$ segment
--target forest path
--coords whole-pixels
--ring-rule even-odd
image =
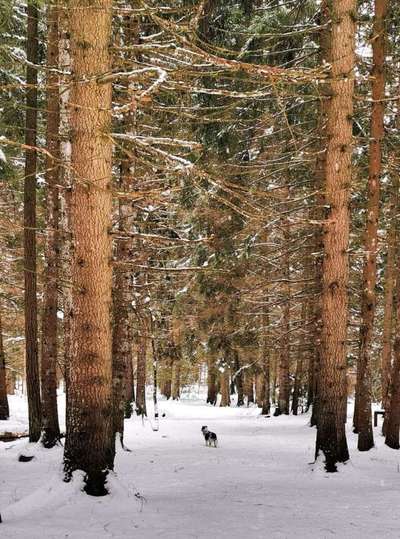
[[[194,400],[177,402],[160,402],[160,408],[167,416],[160,420],[160,430],[153,431],[151,422],[135,418],[126,421],[125,444],[132,449],[131,453],[119,450],[116,460],[116,476],[110,479],[112,495],[106,498],[92,499],[81,493],[79,477],[73,485],[60,482],[61,448],[50,451],[34,448],[36,459],[30,463],[17,463],[18,453],[27,446],[25,441],[0,444],[0,508],[4,522],[0,527],[0,537],[8,539],[45,538],[93,539],[102,538],[178,539],[287,538],[400,538],[400,515],[397,509],[400,492],[399,453],[383,446],[382,438],[376,433],[378,447],[365,454],[356,452],[356,436],[348,433],[352,460],[336,474],[326,474],[320,465],[312,465],[315,430],[309,427],[307,416],[268,418],[259,417],[257,408],[215,408]],[[218,434],[219,444],[217,449],[206,447],[200,430],[203,424]],[[12,401],[15,415],[23,425],[22,415]],[[5,429],[5,422],[0,422],[0,432]]]

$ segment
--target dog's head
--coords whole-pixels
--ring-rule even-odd
[[[202,426],[201,431],[204,433],[208,432],[208,427],[206,426]]]

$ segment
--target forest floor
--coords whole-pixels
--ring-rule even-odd
[[[379,430],[375,429],[376,448],[366,453],[356,452],[356,436],[349,431],[350,461],[335,474],[326,474],[321,464],[312,464],[316,430],[308,427],[308,415],[262,418],[257,408],[218,408],[206,405],[192,394],[178,402],[160,401],[160,411],[166,413],[157,432],[152,429],[153,423],[136,417],[125,422],[125,442],[132,452],[117,451],[115,476],[110,477],[110,497],[92,498],[81,492],[81,479],[78,475],[72,483],[63,483],[61,470],[62,448],[45,450],[21,440],[0,444],[0,510],[3,522],[0,526],[0,538],[5,539],[91,539],[114,538],[166,539],[299,538],[400,538],[400,453],[384,446]],[[26,431],[27,420],[26,400],[14,395],[10,400],[12,415],[10,421],[0,421],[0,431]],[[219,436],[218,449],[205,447],[200,429],[205,424]],[[36,459],[26,463],[17,462],[19,454],[33,454]],[[60,396],[60,413],[65,408]]]

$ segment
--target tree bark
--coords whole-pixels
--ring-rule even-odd
[[[381,374],[382,406],[386,412],[382,430],[385,435],[390,405],[390,378],[391,372],[392,350],[393,318],[394,291],[396,279],[395,275],[396,253],[398,250],[398,220],[397,216],[399,199],[399,181],[397,172],[394,172],[391,196],[390,220],[387,243],[387,256],[385,272],[384,315],[382,341]]]
[[[356,0],[333,0],[329,5],[329,12],[331,23],[331,52],[330,97],[327,114],[327,140],[325,186],[325,203],[327,210],[326,220],[324,224],[324,253],[322,279],[321,365],[319,390],[319,407],[316,446],[316,457],[323,451],[327,471],[332,472],[337,470],[336,463],[348,460],[349,456],[345,432],[347,397],[346,370],[346,349],[348,310],[348,292],[349,192],[351,186],[352,164],[352,129],[354,82],[355,44],[355,24]]]
[[[136,411],[137,415],[147,415],[146,406],[146,395],[145,391],[146,383],[147,351],[147,339],[146,330],[144,322],[141,325],[141,331],[142,333],[139,337],[137,357],[136,384]]]
[[[279,357],[279,363],[278,384],[279,388],[278,403],[278,407],[275,413],[276,415],[283,414],[289,415],[290,389],[290,288],[288,282],[290,277],[288,243],[290,239],[286,221],[283,221],[283,228],[284,253],[283,262],[283,277],[286,281],[283,283],[282,298],[283,303],[282,310],[283,308],[282,322]],[[286,189],[287,193],[286,198],[288,198],[288,189]]]
[[[37,81],[37,70],[33,65],[38,64],[38,10],[34,0],[29,0],[27,6],[27,46],[26,50],[28,65],[26,73],[27,88],[26,97],[26,121],[25,143],[27,147],[25,163],[24,202],[24,271],[25,293],[25,332],[26,372],[28,403],[29,427],[29,442],[38,442],[41,432],[41,415],[40,382],[38,355],[37,291],[36,232],[36,184],[37,162],[36,142],[37,136],[37,108],[38,104]]]
[[[41,363],[42,431],[41,441],[44,447],[50,448],[60,441],[57,402],[57,377],[56,373],[58,352],[58,292],[60,240],[59,235],[59,195],[58,191],[59,179],[59,161],[60,157],[59,136],[60,111],[59,106],[59,77],[56,71],[59,66],[59,9],[57,5],[48,5],[48,33],[47,56],[47,115],[46,145],[49,153],[46,157],[46,237],[42,320]]]
[[[172,385],[171,392],[173,400],[179,400],[180,396],[180,387],[181,363],[181,359],[179,345],[174,345],[174,360],[172,366]]]
[[[9,419],[9,408],[7,394],[6,372],[5,353],[3,343],[3,330],[2,325],[1,308],[0,310],[0,420],[5,420]]]
[[[385,419],[385,444],[394,449],[399,449],[400,411],[400,281],[398,280],[396,284],[396,323],[394,344],[393,351],[394,358],[390,376],[391,383],[390,386],[390,400],[388,410],[386,410]]]
[[[71,51],[72,84],[70,97],[72,138],[71,142],[73,183],[71,198],[71,225],[74,247],[72,264],[73,308],[71,323],[72,341],[67,396],[67,429],[64,459],[67,480],[76,469],[85,471],[85,491],[91,495],[107,495],[106,482],[108,470],[112,469],[115,451],[112,423],[112,369],[111,300],[112,278],[111,264],[112,248],[110,235],[112,206],[111,189],[112,157],[112,143],[108,136],[111,120],[111,83],[101,83],[100,77],[111,70],[110,53],[112,0],[71,0],[68,9]]]
[[[217,376],[215,362],[215,358],[210,354],[207,359],[207,401],[205,402],[215,405],[217,401],[217,391],[216,382]]]
[[[385,60],[385,21],[387,13],[388,4],[387,0],[375,0],[375,13],[372,42],[373,56],[372,85],[372,109],[369,150],[369,169],[367,213],[364,246],[366,254],[363,271],[363,284],[361,302],[361,318],[359,352],[357,367],[357,383],[356,387],[354,425],[358,434],[358,449],[365,452],[374,446],[372,423],[371,404],[371,351],[376,304],[376,264],[378,237],[379,205],[380,197],[380,179],[382,167],[382,141],[384,134],[384,116],[385,76],[384,70]]]
[[[220,373],[220,380],[221,400],[220,405],[221,407],[225,407],[230,406],[230,401],[229,374],[229,370],[227,366],[225,366],[224,371]]]

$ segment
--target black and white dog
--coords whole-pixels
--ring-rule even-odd
[[[204,436],[206,446],[213,447],[211,446],[217,447],[217,435],[213,432],[209,431],[207,426],[202,426],[201,430]]]

